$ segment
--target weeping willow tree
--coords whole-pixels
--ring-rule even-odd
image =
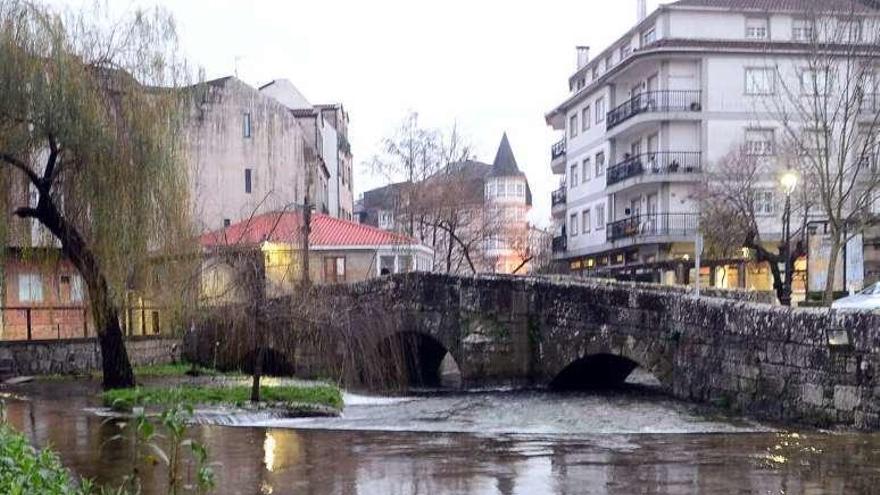
[[[181,239],[189,238],[186,177],[178,138],[187,100],[179,88],[187,71],[177,57],[177,39],[173,19],[163,11],[136,12],[111,24],[102,12],[60,14],[32,1],[0,0],[0,177],[6,193],[0,225],[3,245],[38,246],[60,249],[80,273],[87,289],[90,308],[102,354],[104,388],[133,387],[134,378],[124,343],[120,315],[127,285],[150,259],[173,247],[179,250]],[[46,235],[34,235],[40,228]]]

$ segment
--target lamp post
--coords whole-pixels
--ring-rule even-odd
[[[798,175],[795,171],[787,170],[780,178],[780,184],[786,196],[785,207],[783,214],[783,245],[779,255],[782,257],[782,264],[783,290],[780,299],[780,303],[785,306],[791,306],[793,260],[791,258],[791,196],[797,186],[799,179]]]

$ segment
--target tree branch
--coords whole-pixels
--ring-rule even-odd
[[[6,162],[6,163],[19,170],[27,176],[31,183],[40,188],[40,179],[34,171],[26,164],[22,161],[11,155],[6,153],[0,153],[0,161]]]

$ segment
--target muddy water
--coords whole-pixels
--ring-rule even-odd
[[[759,493],[763,494],[880,493],[880,435],[779,430],[752,422],[719,417],[707,411],[641,392],[555,395],[539,392],[487,392],[394,399],[348,395],[345,416],[337,419],[278,420],[257,415],[222,419],[234,426],[194,425],[192,433],[209,445],[218,476],[217,494],[562,494]],[[95,384],[63,382],[37,384],[6,391],[17,395],[7,399],[9,420],[39,446],[51,445],[60,452],[63,462],[77,474],[104,482],[117,482],[130,471],[131,442],[114,440],[120,426],[96,413]],[[147,494],[165,493],[163,472],[159,466],[143,469]]]

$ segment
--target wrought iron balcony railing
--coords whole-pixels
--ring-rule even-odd
[[[640,93],[608,112],[606,122],[606,128],[610,130],[614,127],[639,114],[651,112],[684,112],[691,111],[696,112],[701,111],[701,90],[668,90],[666,91],[649,91]]]
[[[565,252],[567,249],[567,237],[564,235],[560,236],[552,238],[552,253],[558,253]]]
[[[556,207],[557,206],[566,204],[567,198],[566,189],[565,185],[556,190],[551,193],[552,207]]]
[[[659,213],[657,214],[637,215],[621,220],[609,223],[607,227],[607,240],[611,242],[622,239],[629,238],[664,236],[688,236],[697,234],[698,222],[697,214]]]
[[[551,161],[555,160],[566,155],[566,140],[564,139],[554,144],[551,148]]]
[[[700,152],[652,152],[626,157],[622,161],[607,170],[606,185],[612,185],[633,177],[639,176],[643,174],[671,174],[684,173],[689,174],[702,172]]]

